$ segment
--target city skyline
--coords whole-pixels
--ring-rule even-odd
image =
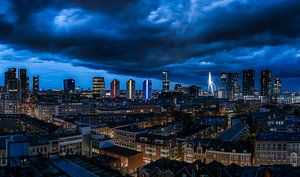
[[[106,77],[111,75],[122,82],[132,77],[136,80],[141,77],[141,81],[149,77],[160,80],[162,70],[168,70],[171,82],[176,83],[195,84],[204,86],[207,79],[207,73],[211,72],[215,78],[222,72],[236,72],[250,68],[257,70],[270,69],[277,77],[282,78],[286,90],[298,90],[300,85],[299,76],[299,59],[300,55],[299,44],[299,28],[297,24],[300,10],[300,4],[296,1],[258,1],[254,3],[248,0],[243,1],[231,0],[209,1],[178,1],[174,2],[160,1],[129,1],[116,3],[112,1],[106,3],[94,1],[84,2],[75,0],[62,3],[52,0],[42,3],[37,0],[30,1],[25,0],[20,3],[13,1],[3,0],[0,9],[0,56],[1,72],[10,67],[27,68],[34,75],[40,75],[41,84],[42,88],[62,88],[55,81],[74,77],[83,88],[87,88],[91,85],[84,82],[86,77],[101,76]],[[161,88],[157,84],[154,88]]]
[[[80,0],[0,0],[0,176],[21,177],[32,176],[71,177],[92,176],[123,177],[266,177],[295,177],[300,175],[300,0]]]
[[[41,82],[40,79],[40,75],[35,75],[31,76],[26,74],[28,74],[28,70],[24,68],[16,68],[12,67],[7,69],[3,74],[3,86],[5,86],[4,77],[5,79],[5,72],[16,69],[15,73],[17,78],[22,82],[21,76],[20,75],[20,71],[24,71],[27,77],[28,86],[30,89],[33,88],[33,80],[38,76],[39,87],[41,90],[58,89],[65,90],[65,80],[72,80],[76,81],[75,88],[79,88],[85,90],[89,90],[94,91],[94,78],[104,78],[104,90],[111,90],[113,81],[119,82],[118,88],[121,90],[127,90],[127,85],[130,80],[134,81],[142,81],[136,85],[134,82],[134,86],[138,90],[143,90],[143,82],[147,80],[151,80],[153,84],[152,85],[152,90],[159,90],[165,92],[164,84],[165,82],[169,83],[170,87],[168,91],[174,91],[177,84],[187,87],[194,86],[192,85],[201,86],[202,90],[206,90],[210,92],[214,89],[217,89],[214,91],[222,91],[226,86],[224,88],[224,74],[227,74],[226,72],[221,72],[218,76],[212,77],[211,72],[207,72],[207,79],[208,79],[207,83],[195,84],[185,84],[171,81],[167,79],[167,81],[164,79],[168,78],[168,71],[161,71],[162,75],[161,79],[151,79],[151,77],[143,79],[139,78],[133,79],[135,77],[126,77],[129,79],[124,78],[124,83],[115,77],[116,78],[109,77],[109,79],[101,76],[92,76],[91,81],[87,81],[87,78],[85,78],[86,83],[91,84],[87,87],[83,87],[79,85],[76,79],[70,77],[62,79],[62,86],[59,88],[44,88],[40,86]],[[237,76],[234,76],[238,79],[236,81],[238,85],[238,92],[243,93],[243,89],[244,71],[246,72],[250,71],[254,71],[254,89],[253,91],[257,92],[263,95],[261,92],[262,82],[263,77],[260,72],[268,71],[272,73],[273,72],[267,69],[255,72],[257,71],[250,69],[248,70],[244,70],[240,72],[229,72],[228,74],[237,74]],[[290,91],[282,89],[282,79],[275,76],[270,76],[270,85],[269,92],[274,88],[271,84],[275,84],[276,80],[280,80],[280,90],[285,91]],[[229,75],[228,77],[234,77]],[[161,84],[158,83],[161,82]]]

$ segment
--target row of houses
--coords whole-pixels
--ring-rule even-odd
[[[175,132],[168,134],[161,133],[157,134],[150,130],[140,129],[137,127],[130,127],[114,128],[114,140],[117,145],[123,147],[138,151],[143,153],[143,160],[145,164],[163,158],[174,159],[191,163],[198,160],[208,163],[215,161],[221,162],[222,164],[227,165],[234,163],[242,166],[288,164],[295,166],[300,166],[300,133],[282,132],[275,132],[269,131],[259,133],[254,141],[254,144],[242,139],[248,135],[248,127],[238,124],[227,130],[214,140],[211,139],[207,140],[199,138],[179,138]]]
[[[57,137],[39,134],[35,133],[27,134],[3,135],[0,138],[0,167],[8,166],[9,160],[13,159],[18,156],[25,156],[23,157],[31,156],[35,156],[42,155],[40,156],[62,155],[60,156],[71,155],[82,154],[82,150],[83,136],[79,133],[73,132],[69,132],[63,136]]]

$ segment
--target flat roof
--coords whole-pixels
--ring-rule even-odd
[[[113,146],[111,147],[102,149],[109,152],[112,152],[118,154],[122,156],[128,157],[133,156],[137,154],[141,153],[141,152],[125,148],[118,146]]]
[[[238,124],[226,130],[221,134],[218,137],[218,139],[220,139],[224,141],[230,141],[234,140],[234,139],[246,126],[242,124]]]
[[[81,167],[75,163],[69,160],[65,159],[59,159],[51,161],[54,165],[68,174],[69,176],[74,177],[79,177],[77,176],[84,177],[96,177],[98,176],[89,171]]]
[[[286,132],[273,132],[269,131],[267,132],[261,132],[256,136],[256,140],[259,141],[300,141],[300,133]]]
[[[135,133],[138,132],[147,130],[148,129],[138,127],[137,125],[126,125],[128,126],[124,126],[116,128],[114,129],[119,130],[126,131]]]

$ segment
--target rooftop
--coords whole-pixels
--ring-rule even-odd
[[[233,141],[240,133],[246,129],[246,126],[242,124],[238,124],[234,126],[233,126],[230,128],[226,130],[221,134],[218,137],[218,139],[221,139],[223,141]]]
[[[141,128],[136,125],[127,125],[129,126],[125,126],[116,128],[118,130],[126,131],[131,132],[139,132],[147,130],[142,128]]]
[[[264,132],[260,132],[256,137],[256,140],[259,141],[300,141],[300,135],[299,133],[289,132],[275,132],[268,131]]]
[[[102,149],[103,150],[110,152],[112,152],[122,156],[128,157],[133,156],[137,154],[142,153],[134,150],[133,150],[125,148],[118,146],[113,146],[111,147],[110,147]]]
[[[178,171],[179,171],[188,165],[188,163],[184,162],[177,161],[175,160],[171,160],[166,158],[162,158],[158,160],[144,166],[143,168],[148,169],[152,169],[157,168],[161,170],[162,171],[170,170],[176,173]]]

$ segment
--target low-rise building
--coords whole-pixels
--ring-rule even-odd
[[[142,134],[137,137],[136,146],[136,150],[143,153],[143,159],[145,163],[149,163],[154,160],[157,160],[163,157],[173,159],[178,156],[177,155],[177,149],[176,138],[173,136],[166,136],[151,134]]]
[[[37,105],[35,113],[37,118],[39,118],[39,119],[47,121],[47,120],[51,120],[53,116],[58,115],[58,107],[56,103],[55,103],[42,102]]]
[[[50,143],[51,145],[51,153],[54,154],[58,154],[63,156],[66,155],[82,155],[83,135],[81,134],[77,131],[70,131],[68,132],[60,132],[54,137],[52,139]]]
[[[100,152],[100,151],[102,148],[106,148],[110,147],[114,145],[114,140],[107,135],[103,134],[93,134],[91,137],[91,144],[90,142],[91,147],[90,150],[91,148],[91,153],[92,157],[96,157],[99,156]]]
[[[16,134],[14,135],[5,135],[1,137],[0,138],[0,167],[4,167],[8,165],[8,160],[12,158],[11,154],[26,154],[27,157],[23,157],[25,158],[33,156],[48,156],[50,153],[50,143],[49,139],[46,135],[30,134]],[[17,146],[13,144],[15,143],[19,143],[17,142],[22,142],[23,146]]]
[[[147,132],[147,129],[144,129],[139,127],[135,125],[128,125],[130,126],[119,127],[114,129],[114,140],[116,145],[127,148],[135,150],[136,148],[136,139],[138,134],[141,134]]]
[[[213,150],[206,150],[205,155],[205,162],[208,163],[212,162],[213,161],[217,161],[223,164],[224,165],[229,165],[233,163],[237,164],[241,166],[251,166],[252,164],[252,155],[251,153],[246,151],[240,152],[233,150],[231,152],[222,150],[221,151]]]
[[[189,163],[172,160],[166,158],[162,158],[158,160],[146,165],[139,169],[138,173],[138,177],[150,177],[154,176],[165,177],[186,176],[187,177],[192,175],[188,175],[187,169],[186,168],[188,167]]]
[[[204,161],[205,159],[205,153],[204,149],[202,145],[201,139],[194,139],[192,140],[186,140],[184,141],[182,146],[183,152],[183,160],[186,162],[191,163],[197,160]]]
[[[119,160],[121,165],[121,171],[125,174],[129,174],[134,175],[136,174],[138,169],[143,166],[143,154],[140,152],[133,150],[125,148],[118,146],[113,146],[105,148],[104,148],[100,150],[100,154],[103,155],[110,156],[108,157],[113,157]]]
[[[262,132],[258,134],[256,138],[255,153],[256,161],[257,165],[265,165],[286,164],[290,164],[293,166],[300,166],[300,135],[299,133],[289,132],[275,132],[270,131],[266,132]]]

